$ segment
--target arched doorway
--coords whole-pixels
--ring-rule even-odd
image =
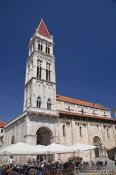
[[[52,140],[52,133],[50,129],[46,127],[42,127],[38,129],[36,134],[37,136],[37,144],[45,145],[49,145],[52,141],[51,138]]]
[[[43,145],[48,145],[52,143],[52,135],[53,137],[52,132],[49,128],[45,127],[42,127],[38,129],[36,133],[37,137],[37,146],[38,144]],[[47,155],[49,156],[43,155],[38,155],[37,158],[38,159],[41,161],[45,160],[49,161],[47,160],[53,160],[54,159],[53,155]]]
[[[100,157],[101,155],[102,150],[102,146],[101,139],[99,137],[95,136],[93,139],[93,144],[98,147],[95,148],[95,157]]]

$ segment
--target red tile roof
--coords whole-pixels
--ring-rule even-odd
[[[56,99],[59,101],[61,101],[74,104],[85,106],[95,108],[97,109],[108,110],[107,108],[99,104],[96,104],[82,100],[72,98],[64,96],[58,95],[57,94]]]
[[[69,116],[67,115],[78,117],[82,117],[86,118],[97,119],[111,121],[115,121],[116,123],[116,119],[103,117],[98,116],[94,116],[82,114],[75,113],[71,112],[63,111],[59,111],[59,114],[61,115],[65,115]]]
[[[5,128],[3,127],[7,124],[4,122],[0,121],[0,128]]]
[[[37,29],[38,33],[48,38],[51,38],[50,34],[46,26],[44,21],[43,20],[42,18]]]

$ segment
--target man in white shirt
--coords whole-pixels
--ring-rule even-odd
[[[10,156],[9,163],[11,167],[13,166],[14,162],[14,160],[12,156]]]

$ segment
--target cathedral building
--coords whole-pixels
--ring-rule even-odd
[[[7,123],[5,123],[1,121],[0,122],[0,146],[2,146],[3,142],[4,129],[4,128],[6,124]]]
[[[19,142],[29,143],[34,145],[38,144],[47,145],[53,142],[66,145],[72,145],[76,143],[94,144],[94,145],[98,146],[95,150],[87,151],[80,153],[83,158],[87,160],[92,159],[96,157],[107,157],[107,149],[111,148],[116,147],[116,120],[111,117],[111,113],[109,109],[99,104],[96,104],[89,102],[60,95],[56,94],[56,79],[55,62],[55,58],[53,49],[54,47],[53,36],[49,32],[42,18],[40,23],[35,32],[29,43],[29,52],[28,57],[26,61],[26,74],[25,79],[24,98],[24,102],[23,113],[15,118],[6,125],[4,129],[3,147],[12,144]],[[66,158],[71,155],[63,155],[62,158]]]

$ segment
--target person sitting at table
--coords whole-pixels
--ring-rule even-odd
[[[29,158],[27,162],[28,164],[28,165],[32,163],[31,159]]]
[[[13,167],[14,163],[13,155],[12,157],[11,155],[9,161],[10,167]]]
[[[33,158],[32,163],[35,167],[36,162],[34,158]]]
[[[30,167],[29,171],[29,175],[36,175],[36,171],[33,166],[31,167]]]

